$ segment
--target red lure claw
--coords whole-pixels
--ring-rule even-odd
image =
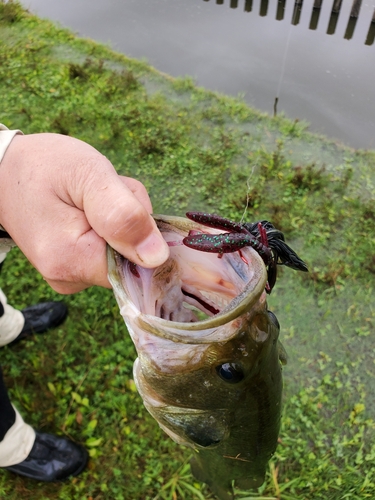
[[[260,240],[263,245],[267,247],[269,247],[268,242],[267,234],[266,230],[263,226],[261,222],[258,222],[258,229],[260,236]]]

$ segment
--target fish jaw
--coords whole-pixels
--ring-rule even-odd
[[[108,246],[108,260],[109,278],[122,314],[138,353],[138,358],[134,365],[134,381],[147,409],[163,429],[177,442],[195,450],[191,469],[197,478],[207,483],[221,500],[232,500],[232,482],[257,486],[263,482],[267,463],[276,447],[280,421],[282,385],[278,343],[279,330],[268,314],[265,291],[267,273],[261,257],[251,248],[241,249],[242,257],[236,252],[221,257],[186,248],[178,243],[190,232],[202,230],[216,235],[219,231],[205,227],[186,219],[161,216],[155,216],[158,226],[167,242],[171,244],[171,257],[166,263],[155,270],[144,269],[133,265]],[[219,377],[217,369],[228,364],[239,367],[244,378],[237,384],[231,384]],[[202,321],[193,309],[207,316]]]

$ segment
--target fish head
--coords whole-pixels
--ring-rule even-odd
[[[155,216],[160,231],[170,246],[170,259],[157,269],[145,269],[133,264],[109,247],[108,252],[109,278],[123,316],[139,356],[134,364],[134,381],[146,407],[166,433],[178,443],[193,448],[195,457],[192,469],[197,478],[208,483],[221,499],[231,498],[231,482],[236,479],[239,485],[252,487],[263,483],[266,465],[276,446],[280,419],[281,375],[277,349],[279,326],[276,319],[267,309],[265,289],[267,274],[263,261],[257,252],[250,248],[221,256],[197,251],[180,244],[183,238],[192,231],[203,231],[215,234],[220,232],[184,218],[161,216]]]

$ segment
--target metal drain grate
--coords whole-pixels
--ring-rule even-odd
[[[274,15],[276,20],[280,21],[289,18],[292,25],[297,25],[307,20],[307,27],[312,30],[316,30],[321,23],[326,23],[327,28],[326,33],[329,35],[337,34],[348,40],[352,39],[356,31],[361,34],[365,31],[367,33],[364,42],[367,45],[373,45],[375,37],[375,0],[280,0],[216,0],[216,4],[221,5],[228,4],[230,8],[240,8],[242,3],[244,12],[252,12],[258,4],[259,16]],[[291,17],[290,10],[293,10]],[[211,0],[203,0],[207,2]]]

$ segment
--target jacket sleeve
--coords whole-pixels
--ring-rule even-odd
[[[0,163],[8,147],[15,135],[23,133],[19,130],[8,130],[4,125],[0,123]]]
[[[0,163],[3,158],[8,147],[15,135],[23,133],[19,130],[8,130],[4,125],[0,123]],[[0,262],[2,261],[8,251],[14,246],[15,246],[13,241],[10,237],[4,230],[0,224]]]

